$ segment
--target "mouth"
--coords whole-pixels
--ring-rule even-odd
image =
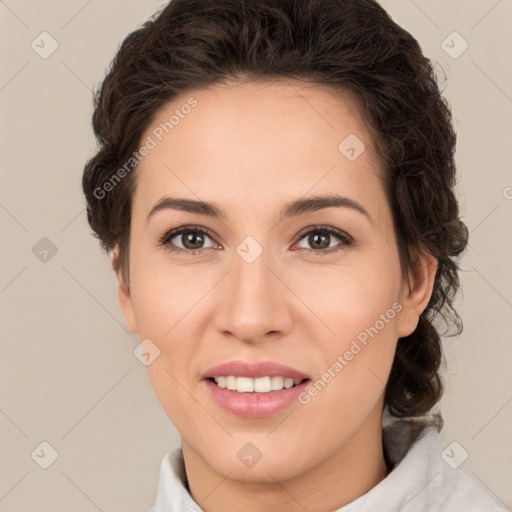
[[[298,401],[298,397],[312,381],[310,376],[294,368],[270,361],[255,363],[250,363],[243,361],[231,361],[212,368],[202,376],[210,398],[217,405],[229,413],[244,418],[265,418],[276,414],[292,406]]]

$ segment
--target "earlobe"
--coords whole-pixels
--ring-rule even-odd
[[[133,307],[131,293],[128,285],[125,281],[122,271],[120,267],[118,253],[115,249],[112,254],[112,266],[117,278],[118,284],[117,286],[118,290],[118,299],[128,330],[134,334],[138,334]]]
[[[428,252],[424,251],[417,258],[412,269],[409,273],[409,280],[404,279],[401,296],[402,309],[400,313],[398,325],[398,337],[404,337],[409,335],[416,329],[420,316],[427,306],[432,295],[438,264],[437,259]]]

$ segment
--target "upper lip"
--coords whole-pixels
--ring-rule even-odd
[[[302,380],[310,377],[306,374],[294,368],[278,363],[270,361],[256,362],[246,362],[241,360],[237,360],[224,363],[211,368],[201,377],[204,379],[222,376],[236,376],[256,378],[268,376],[281,376],[285,378],[301,379]]]

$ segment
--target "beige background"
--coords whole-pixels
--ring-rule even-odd
[[[3,240],[0,267],[1,366],[0,371],[0,512],[63,511],[144,511],[154,502],[161,456],[179,444],[179,438],[154,396],[142,365],[132,354],[139,341],[127,332],[117,302],[114,276],[86,222],[80,183],[83,165],[94,148],[90,118],[92,112],[91,89],[96,87],[122,39],[163,3],[149,0],[52,0],[44,1],[0,0],[2,69],[0,78],[1,142],[0,219]],[[466,326],[462,336],[444,341],[448,358],[447,391],[440,405],[446,422],[441,436],[449,443],[456,440],[470,455],[460,468],[487,487],[505,505],[512,508],[512,379],[511,375],[512,285],[511,257],[512,161],[512,74],[510,70],[512,1],[384,0],[382,5],[419,40],[427,56],[439,63],[446,73],[445,93],[453,109],[458,138],[459,195],[464,218],[471,232],[470,246],[462,262],[463,293],[457,301]],[[44,60],[30,45],[45,30],[59,43],[56,51]],[[58,459],[47,469],[42,469],[31,456],[44,440],[58,452]],[[455,30],[470,44],[466,51],[454,59],[440,45]],[[42,262],[47,241],[39,242],[44,236],[51,240],[58,252]],[[446,40],[454,52],[461,51],[463,40],[451,37]]]

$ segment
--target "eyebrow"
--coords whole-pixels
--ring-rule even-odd
[[[286,218],[293,217],[331,207],[335,207],[348,208],[356,211],[367,217],[369,221],[373,223],[373,221],[367,210],[359,203],[349,198],[333,194],[324,196],[318,196],[296,200],[289,203],[285,204],[281,211],[280,221]],[[148,220],[159,211],[169,209],[203,215],[214,218],[226,218],[226,213],[214,203],[197,200],[164,196],[152,208],[148,215]]]

